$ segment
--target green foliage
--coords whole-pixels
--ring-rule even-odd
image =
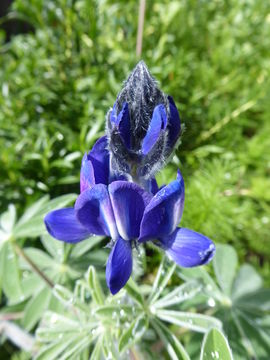
[[[205,302],[212,309],[211,314],[221,320],[223,325],[223,329],[227,335],[230,344],[232,348],[235,359],[267,359],[270,349],[270,334],[268,324],[270,308],[270,289],[266,289],[262,287],[262,279],[253,267],[248,264],[238,265],[238,259],[234,249],[228,245],[218,245],[216,255],[213,261],[215,275],[218,286],[213,281],[211,277],[206,273],[204,269],[178,269],[178,275],[187,281],[190,279],[202,279],[205,286],[202,296],[195,297],[195,303],[197,307],[205,306]],[[264,323],[265,318],[268,320]]]
[[[210,274],[204,269],[180,269],[163,259],[154,281],[154,274],[161,255],[148,248],[135,262],[134,281],[130,280],[123,291],[115,297],[107,296],[104,285],[104,267],[107,257],[102,238],[96,237],[73,246],[56,241],[44,232],[43,217],[48,211],[72,203],[78,190],[79,170],[82,155],[104,131],[105,114],[113,104],[122,82],[137,61],[135,56],[138,1],[54,0],[14,0],[8,16],[0,20],[0,24],[12,18],[25,20],[33,26],[33,32],[15,36],[6,44],[4,32],[0,33],[0,202],[0,334],[4,349],[1,358],[7,358],[7,350],[13,360],[66,358],[71,359],[135,358],[194,359],[207,359],[218,351],[222,359],[230,358],[227,342],[220,332],[221,327],[229,341],[235,359],[267,359],[270,351],[269,290],[263,287],[263,281],[269,286],[270,181],[269,134],[270,52],[270,7],[267,1],[257,0],[224,2],[157,0],[147,2],[146,7],[142,56],[164,91],[174,96],[185,128],[179,148],[169,165],[157,176],[160,184],[175,178],[177,166],[181,169],[186,183],[186,201],[182,225],[206,234],[216,242],[233,246],[219,245]],[[15,341],[16,346],[23,350],[18,353],[6,340]],[[33,348],[22,346],[34,343]],[[201,333],[206,333],[204,341]]]
[[[211,329],[206,335],[202,346],[201,355],[201,360],[219,359],[220,358],[226,360],[233,360],[232,354],[227,341],[223,334],[218,330],[216,329]]]

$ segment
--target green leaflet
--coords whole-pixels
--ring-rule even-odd
[[[202,346],[200,360],[218,360],[216,359],[225,360],[233,360],[233,358],[232,353],[227,340],[220,330],[213,328],[205,335]]]

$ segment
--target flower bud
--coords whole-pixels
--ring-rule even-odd
[[[166,95],[158,88],[157,83],[150,73],[144,62],[140,61],[130,75],[121,90],[113,107],[107,114],[107,133],[109,149],[111,156],[111,167],[120,173],[128,173],[135,179],[143,178],[148,179],[154,176],[157,171],[161,169],[172,152],[175,145],[180,135],[181,126],[179,114],[172,98]]]

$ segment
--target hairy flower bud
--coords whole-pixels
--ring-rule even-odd
[[[172,98],[166,95],[158,88],[157,83],[150,73],[144,62],[140,61],[127,79],[122,88],[112,109],[107,113],[107,132],[110,154],[111,152],[111,167],[120,173],[129,173],[135,178],[139,178],[150,179],[163,166],[171,153],[179,137],[181,128],[179,114]]]

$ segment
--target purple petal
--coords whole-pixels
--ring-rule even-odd
[[[95,184],[108,184],[109,174],[109,153],[107,149],[107,137],[103,136],[96,142],[92,149],[87,156],[89,161],[91,161],[93,168],[94,172]]]
[[[155,178],[153,178],[146,180],[142,178],[140,182],[140,185],[150,193],[154,195],[159,191],[159,188],[157,182]]]
[[[130,240],[139,237],[140,225],[143,214],[146,206],[149,202],[152,196],[137,185],[137,184],[124,181],[116,181],[112,183],[108,187],[113,209],[118,230],[121,237],[126,240]]]
[[[211,261],[214,255],[215,251],[215,246],[213,242],[209,239],[203,235],[191,230],[183,228],[177,228],[171,235],[167,237],[162,239],[162,246],[164,246],[167,255],[179,265],[183,267],[192,267],[206,264]]]
[[[160,238],[171,234],[175,229],[180,221],[182,215],[184,204],[184,180],[179,172],[176,180],[159,190],[149,203],[145,210],[142,221],[140,231],[140,243],[151,239]]]
[[[154,196],[159,190],[159,188],[157,182],[155,178],[152,178],[150,181],[150,191]]]
[[[119,122],[119,132],[122,139],[128,149],[130,149],[131,145],[130,140],[131,139],[130,134],[131,134],[130,121],[129,114],[128,103],[125,102],[123,105],[121,112],[119,113],[117,122]]]
[[[77,199],[75,205],[75,212],[78,219],[83,226],[89,230],[92,234],[101,235],[106,235],[110,236],[114,239],[118,238],[118,234],[116,226],[112,208],[110,198],[108,192],[107,186],[103,184],[99,184],[89,189],[84,191]]]
[[[91,187],[94,186],[95,182],[94,169],[92,163],[88,158],[87,154],[84,154],[82,161],[81,169],[80,174],[80,192],[82,192]]]
[[[110,120],[111,124],[119,125],[118,124],[117,122],[118,118],[117,120],[116,107],[116,103],[115,103],[112,110],[110,114]]]
[[[180,134],[181,128],[181,123],[178,111],[174,102],[173,98],[170,96],[168,96],[170,111],[170,116],[167,127],[168,131],[168,147],[173,148]]]
[[[45,216],[44,220],[47,230],[51,236],[59,240],[64,241],[70,243],[76,243],[87,238],[91,236],[91,233],[84,227],[80,223],[75,216],[75,212],[73,208],[65,208],[63,209],[55,210],[49,213]]]
[[[166,112],[164,105],[160,104],[160,105],[156,106],[153,112],[152,118],[147,131],[146,135],[143,140],[142,145],[142,151],[143,155],[144,155],[148,154],[153,147],[157,141],[160,135],[161,129],[163,129],[167,121],[167,117]]]
[[[110,254],[107,262],[106,271],[106,279],[107,285],[113,295],[117,293],[126,283],[131,275],[132,269],[132,250],[130,242],[119,238],[116,242]]]

